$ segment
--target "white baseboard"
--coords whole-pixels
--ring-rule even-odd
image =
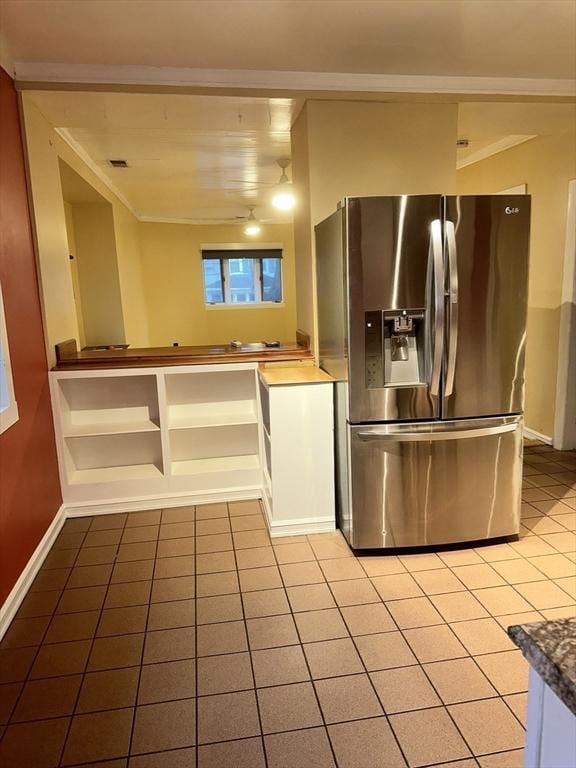
[[[13,619],[52,546],[64,523],[66,517],[65,506],[61,505],[50,525],[28,561],[19,578],[0,609],[0,640],[1,640]]]
[[[546,444],[551,446],[553,443],[553,439],[551,436],[545,435],[541,433],[524,426],[523,431],[524,437],[529,439],[542,441]]]
[[[102,501],[94,501],[78,503],[66,503],[64,506],[66,518],[150,510],[211,503],[239,501],[257,499],[262,498],[262,490],[258,487],[250,489],[227,490],[215,492],[188,494],[163,495],[159,497],[145,497],[129,499]]]
[[[332,532],[336,530],[335,519],[329,516],[320,518],[316,517],[279,521],[268,522],[269,528],[269,534],[271,538]]]

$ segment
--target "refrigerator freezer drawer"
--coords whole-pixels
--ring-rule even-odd
[[[522,441],[522,417],[499,417],[491,419],[410,424],[350,426],[351,508],[350,544],[356,549],[438,545],[487,539],[518,534],[520,520]]]

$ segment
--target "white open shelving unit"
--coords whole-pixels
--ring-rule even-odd
[[[258,497],[262,491],[261,444],[257,379],[257,363],[132,369],[92,370],[52,372],[50,378],[64,503],[91,506],[98,502],[124,504],[128,501],[137,508],[140,502],[149,506],[151,498],[193,497],[194,501]]]

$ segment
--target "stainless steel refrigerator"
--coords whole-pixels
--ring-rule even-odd
[[[519,532],[520,509],[530,198],[523,195],[463,196],[422,195],[412,196],[346,198],[335,213],[316,227],[318,331],[320,366],[336,378],[335,421],[338,523],[353,548],[411,547],[480,540],[515,535]]]

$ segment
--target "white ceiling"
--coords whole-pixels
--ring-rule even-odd
[[[53,126],[82,150],[142,218],[185,219],[195,220],[232,218],[248,214],[248,206],[255,206],[257,218],[290,222],[290,214],[280,213],[270,206],[272,194],[281,172],[275,160],[290,155],[290,129],[293,116],[301,105],[294,100],[199,96],[45,92],[27,93]],[[126,159],[130,168],[117,169],[110,166],[109,159]]]
[[[55,62],[79,64],[291,71],[522,78],[574,78],[576,67],[575,48],[576,4],[569,0],[257,0],[1,0],[0,22],[12,60],[19,62]]]
[[[214,219],[219,221],[247,215],[249,206],[255,206],[256,218],[273,221],[291,221],[291,214],[277,212],[271,205],[272,190],[280,175],[275,159],[290,155],[290,126],[302,105],[298,100],[209,96],[39,91],[27,91],[23,97],[32,100],[51,123],[121,195],[142,219],[203,221]],[[566,103],[512,102],[461,102],[459,106],[458,135],[471,141],[469,146],[456,152],[459,168],[536,136],[559,135],[576,129],[576,104]],[[125,159],[130,166],[126,169],[114,169],[109,164],[109,159]]]

